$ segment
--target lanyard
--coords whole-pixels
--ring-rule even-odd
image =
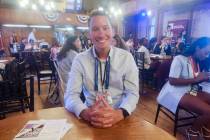
[[[103,93],[104,83],[105,85],[105,86],[106,91],[109,87],[110,70],[110,57],[108,57],[108,59],[106,61],[104,70],[104,74],[102,76],[102,68],[101,63],[96,57],[95,60],[95,73],[94,82],[95,80],[94,86],[94,90],[97,91],[98,91],[98,66],[100,63],[100,75],[101,79],[102,91]]]
[[[197,73],[201,72],[200,71],[200,68],[198,64],[195,64],[194,60],[193,60],[191,56],[190,59],[189,59],[192,67],[194,79],[197,75]],[[197,72],[195,72],[196,68],[197,66]]]

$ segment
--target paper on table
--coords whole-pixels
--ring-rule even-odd
[[[66,123],[63,129],[60,134],[60,138],[64,137],[64,136],[73,126],[73,124]]]
[[[67,121],[66,119],[61,119],[59,120],[35,120],[29,121],[19,133],[15,136],[14,140],[60,140],[61,136],[61,134],[64,135],[65,133],[63,132],[65,127],[69,128],[68,129],[66,132],[71,128],[66,127]]]

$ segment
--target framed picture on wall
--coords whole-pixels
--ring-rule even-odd
[[[166,36],[172,38],[172,40],[176,40],[180,37],[182,38],[185,43],[186,40],[187,32],[189,20],[185,19],[181,20],[179,20],[169,21],[167,27],[166,31],[164,32],[164,36]]]

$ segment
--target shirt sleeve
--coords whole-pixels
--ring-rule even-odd
[[[182,69],[181,61],[179,57],[177,55],[173,60],[173,61],[171,65],[169,76],[169,77],[174,78],[180,78],[181,73]]]
[[[67,87],[66,91],[64,95],[64,104],[66,109],[71,112],[75,113],[75,114],[79,119],[79,116],[82,110],[86,109],[87,107],[82,101],[80,97],[80,95],[82,91],[82,66],[77,56],[73,61],[72,67],[70,73],[69,72],[69,77],[67,85]]]
[[[149,65],[151,64],[150,54],[148,49],[145,49],[145,60],[146,62],[145,63]]]
[[[127,63],[126,62],[127,68],[126,73],[123,80],[124,82],[124,91],[122,101],[119,107],[124,109],[130,114],[134,111],[138,102],[139,98],[139,85],[138,70],[134,60],[131,54],[130,53]]]

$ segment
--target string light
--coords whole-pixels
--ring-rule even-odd
[[[103,7],[99,7],[98,10],[100,11],[104,11]]]
[[[39,4],[43,6],[45,2],[44,0],[39,0]]]
[[[45,10],[47,11],[56,10],[56,8],[55,3],[51,0],[45,1],[47,0],[30,0],[30,6],[29,4],[29,0],[20,0],[19,3],[20,7],[24,8],[28,8],[26,7],[33,9],[33,10],[37,10],[39,7],[39,10]]]
[[[36,4],[32,4],[32,8],[33,10],[37,10],[37,8]]]

